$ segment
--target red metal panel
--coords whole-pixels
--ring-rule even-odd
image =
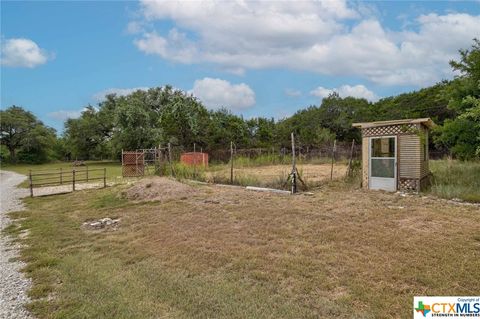
[[[195,152],[190,152],[188,153],[182,153],[180,159],[181,163],[192,166],[195,165],[208,167],[208,164],[209,158],[207,153]]]

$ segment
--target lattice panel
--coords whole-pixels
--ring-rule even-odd
[[[129,165],[136,164],[144,164],[144,153],[142,152],[123,152],[122,155],[123,158],[122,163],[125,164]]]
[[[388,135],[407,134],[411,134],[415,132],[416,132],[417,128],[415,124],[406,124],[404,125],[394,125],[384,126],[365,128],[362,131],[362,135],[365,136],[383,136]]]
[[[407,179],[401,178],[399,181],[399,190],[404,191],[413,191],[418,192],[419,190],[420,183],[418,179]]]
[[[144,166],[133,164],[135,165],[123,165],[122,168],[122,176],[125,177],[135,177],[144,176]]]
[[[144,175],[145,167],[144,152],[122,152],[122,177],[136,177]]]

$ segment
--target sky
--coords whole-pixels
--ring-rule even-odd
[[[107,93],[127,94],[137,89],[169,85],[195,95],[210,109],[225,107],[246,118],[258,116],[282,118],[310,105],[319,105],[322,99],[334,91],[343,96],[353,96],[375,101],[381,98],[422,88],[455,76],[448,64],[449,59],[458,59],[458,50],[470,48],[473,38],[480,37],[480,1],[442,1],[375,1],[369,2],[347,1],[304,1],[103,1],[1,2],[1,110],[15,104],[31,111],[45,123],[61,132],[65,119],[78,117],[86,105],[98,105]]]

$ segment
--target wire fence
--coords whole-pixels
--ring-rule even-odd
[[[295,145],[292,136],[292,148],[237,148],[233,142],[227,147],[206,151],[194,144],[190,146],[178,145],[170,145],[162,150],[163,155],[158,157],[161,161],[157,174],[182,179],[190,179],[209,183],[264,187],[290,190],[294,192],[311,188],[335,179],[348,177],[356,174],[360,166],[361,146],[354,143],[339,143],[335,142],[317,147],[300,147]],[[206,154],[208,161],[204,161]],[[185,161],[188,156],[189,160]]]

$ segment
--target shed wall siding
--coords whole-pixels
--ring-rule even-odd
[[[417,179],[421,178],[421,163],[423,159],[422,154],[421,145],[419,136],[415,134],[409,135],[402,135],[398,136],[399,150],[399,156],[398,160],[399,170],[399,178],[413,178]]]

